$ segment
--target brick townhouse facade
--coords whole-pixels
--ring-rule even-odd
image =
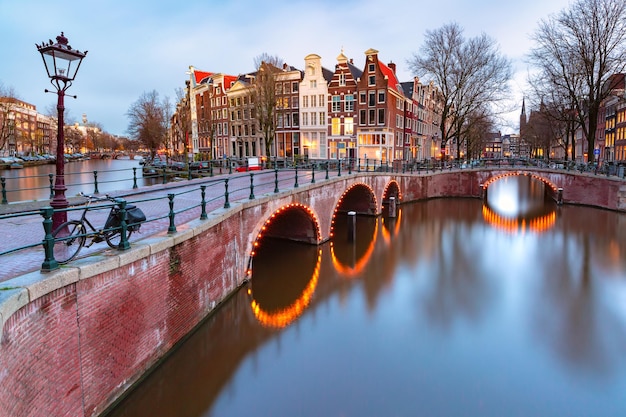
[[[365,62],[362,68],[357,67],[342,51],[336,59],[334,71],[324,68],[320,55],[310,54],[304,57],[304,70],[285,64],[276,72],[276,97],[275,136],[270,148],[270,155],[265,155],[263,136],[255,119],[252,89],[255,73],[232,76],[201,71],[190,66],[191,122],[192,151],[203,155],[209,153],[213,159],[230,157],[241,158],[258,156],[282,159],[368,159],[386,163],[398,160],[418,160],[432,157],[432,144],[438,122],[436,101],[440,97],[432,84],[422,85],[417,78],[404,85],[398,81],[395,63],[386,64],[379,60],[377,49],[368,49],[365,53]]]

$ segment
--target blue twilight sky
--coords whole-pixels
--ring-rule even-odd
[[[516,133],[527,70],[524,58],[532,44],[530,37],[540,20],[569,6],[569,0],[535,0],[513,1],[491,0],[443,0],[431,1],[409,0],[238,0],[188,0],[184,1],[124,0],[81,1],[75,0],[0,0],[0,85],[13,88],[19,98],[37,106],[39,112],[45,113],[56,105],[56,95],[44,93],[44,89],[51,87],[35,44],[54,38],[63,31],[74,49],[89,51],[68,94],[78,95],[78,99],[66,98],[66,115],[78,122],[85,113],[89,121],[100,123],[108,133],[125,135],[128,127],[127,110],[143,93],[154,90],[176,102],[175,88],[184,87],[188,67],[192,65],[201,70],[236,75],[254,70],[254,58],[263,53],[281,57],[289,64],[302,69],[305,56],[312,53],[320,54],[324,67],[332,69],[341,50],[359,67],[363,67],[365,51],[370,48],[378,49],[381,61],[396,63],[399,81],[410,81],[413,76],[406,63],[422,45],[425,31],[435,29],[454,21],[464,28],[467,38],[484,32],[498,42],[502,52],[513,61],[516,74],[512,84],[511,104],[516,109],[506,118],[511,122],[501,127],[503,133]]]

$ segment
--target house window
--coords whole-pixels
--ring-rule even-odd
[[[340,118],[336,117],[334,118],[332,118],[332,131],[331,129],[332,135],[339,135],[341,134],[340,129]]]
[[[378,93],[378,103],[384,103],[385,101],[385,90],[379,90]]]
[[[286,82],[284,84],[284,93],[287,94],[291,93],[290,88],[290,83]]]
[[[301,107],[306,108],[308,107],[308,96],[303,96],[303,106]]]
[[[366,93],[365,91],[361,91],[359,94],[359,103],[362,104],[366,104]]]
[[[380,125],[384,125],[385,123],[385,110],[384,108],[380,108],[379,110],[378,108],[378,124]]]
[[[297,82],[293,82],[292,85],[292,91],[295,93],[299,91],[299,83]]]
[[[375,117],[376,115],[375,109],[370,109],[368,113],[368,124],[370,125],[374,125],[376,121]]]
[[[311,107],[317,107],[317,97],[315,95],[311,95],[310,100],[311,98]]]
[[[352,117],[348,117],[344,118],[344,133],[347,135],[352,135],[354,132],[354,121]]]
[[[340,112],[341,110],[341,97],[337,95],[336,96],[332,96],[332,102],[331,111],[334,112]]]
[[[375,106],[376,102],[375,103],[376,97],[376,92],[374,91],[369,91],[368,94],[369,100],[368,104],[370,105],[368,106]]]
[[[303,115],[303,120],[302,125],[304,126],[308,126],[308,113],[304,112]]]
[[[299,113],[293,113],[292,115],[293,127],[298,127],[299,125]]]
[[[293,97],[292,98],[292,108],[297,109],[299,106],[299,97],[295,96]]]
[[[354,96],[352,95],[346,95],[345,98],[345,111],[348,112],[354,111]]]
[[[276,93],[277,94],[282,94],[282,83],[276,83],[275,87]]]
[[[340,73],[339,76],[339,86],[345,86],[346,84],[346,78],[345,73]]]
[[[371,63],[369,64],[368,65],[368,71],[370,72],[374,72],[375,70],[375,64]]]
[[[310,88],[313,89],[317,88],[317,81],[315,80],[311,80],[310,83]]]
[[[366,121],[366,110],[360,110],[359,119],[359,124],[361,125],[365,125]]]
[[[376,79],[375,75],[372,75],[368,76],[368,85],[370,86],[374,86],[376,83]]]
[[[323,126],[324,125],[326,124],[326,113],[324,112],[320,112],[319,115],[319,125]]]
[[[325,103],[324,96],[325,95],[321,94],[318,97],[318,102],[320,107],[326,106],[325,105]]]
[[[311,112],[310,117],[311,125],[314,126],[317,124],[317,116],[316,112]]]

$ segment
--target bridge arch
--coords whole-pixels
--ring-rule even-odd
[[[298,203],[289,203],[280,207],[270,214],[259,228],[253,241],[247,268],[246,275],[249,278],[252,272],[252,262],[257,249],[262,242],[262,238],[273,238],[308,243],[317,245],[321,242],[322,238],[319,219],[317,215],[311,207]]]
[[[483,184],[484,189],[487,189],[489,185],[498,180],[506,177],[517,176],[527,176],[541,181],[545,184],[550,188],[552,192],[556,193],[559,187],[549,180],[535,173],[527,171],[515,171],[509,172],[501,173],[490,178],[486,181]]]
[[[400,186],[397,181],[394,179],[388,182],[385,187],[382,195],[382,199],[383,203],[389,201],[390,197],[394,197],[399,204],[403,197],[401,191]]]
[[[362,182],[357,182],[348,187],[337,201],[332,216],[329,237],[333,238],[334,232],[334,225],[338,214],[353,211],[358,214],[367,215],[376,215],[378,204],[375,194],[371,186]]]

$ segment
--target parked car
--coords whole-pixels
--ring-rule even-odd
[[[191,170],[208,170],[209,168],[209,161],[193,161],[195,162],[191,162],[190,167]]]

